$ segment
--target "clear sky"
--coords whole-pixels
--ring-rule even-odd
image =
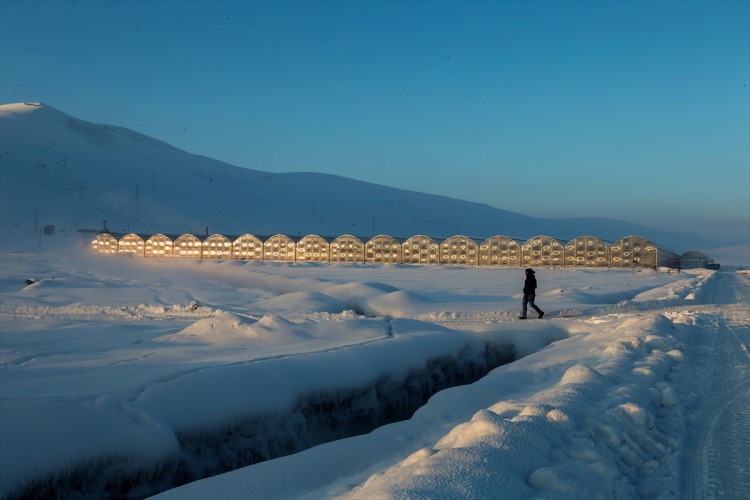
[[[613,217],[660,227],[708,232],[727,231],[750,235],[750,1],[531,1],[527,2],[333,1],[0,1],[0,102],[40,101],[85,120],[128,127],[189,151],[248,168],[276,172],[324,172],[401,188],[455,197],[540,217]]]

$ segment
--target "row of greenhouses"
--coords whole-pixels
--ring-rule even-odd
[[[249,233],[231,239],[219,233],[201,239],[191,234],[184,234],[173,239],[163,234],[156,234],[146,238],[132,233],[124,235],[118,239],[110,233],[101,233],[91,242],[94,252],[105,254],[127,253],[146,258],[201,259],[236,259],[260,261],[340,263],[439,264],[496,267],[632,267],[673,266],[678,256],[639,236],[628,236],[609,244],[594,236],[580,236],[566,243],[545,235],[536,236],[525,241],[518,241],[507,236],[497,235],[480,242],[467,236],[456,235],[441,241],[422,235],[416,235],[402,240],[386,235],[380,235],[366,240],[350,235],[344,235],[330,240],[312,233],[296,240],[280,233],[263,240]]]

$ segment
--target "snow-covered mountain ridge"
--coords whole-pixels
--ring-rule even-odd
[[[39,227],[53,224],[58,230],[99,229],[106,227],[115,232],[194,234],[214,233],[304,236],[310,233],[333,237],[348,233],[367,238],[380,234],[402,237],[423,234],[439,239],[461,234],[478,239],[500,234],[523,240],[542,233],[565,241],[588,233],[609,242],[634,233],[678,252],[717,244],[695,234],[654,229],[619,220],[597,218],[575,219],[540,219],[478,203],[399,189],[322,173],[273,173],[239,167],[183,151],[158,140],[122,127],[85,122],[39,102],[0,105],[0,208],[4,246],[19,239],[18,234],[35,234]]]

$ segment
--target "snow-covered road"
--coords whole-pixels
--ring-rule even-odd
[[[717,304],[696,309],[696,328],[703,331],[706,343],[702,353],[706,358],[701,371],[701,390],[688,415],[688,438],[684,455],[683,480],[684,498],[750,498],[750,326],[746,321],[750,298],[750,275],[720,272],[716,274],[709,287],[703,291],[702,300]]]

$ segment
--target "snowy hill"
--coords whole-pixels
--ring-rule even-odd
[[[403,238],[421,233],[440,240],[459,233],[478,239],[501,234],[522,240],[544,233],[564,241],[589,233],[609,242],[634,233],[678,252],[717,244],[694,234],[665,231],[612,219],[539,219],[477,203],[393,188],[327,174],[311,173],[274,173],[245,169],[183,151],[147,136],[121,127],[88,123],[40,103],[0,105],[0,206],[4,249],[17,245],[46,225],[55,225],[56,231],[99,230],[105,226],[113,232],[238,235],[249,232],[258,235],[286,234],[290,236],[351,234],[367,238],[381,233]]]

